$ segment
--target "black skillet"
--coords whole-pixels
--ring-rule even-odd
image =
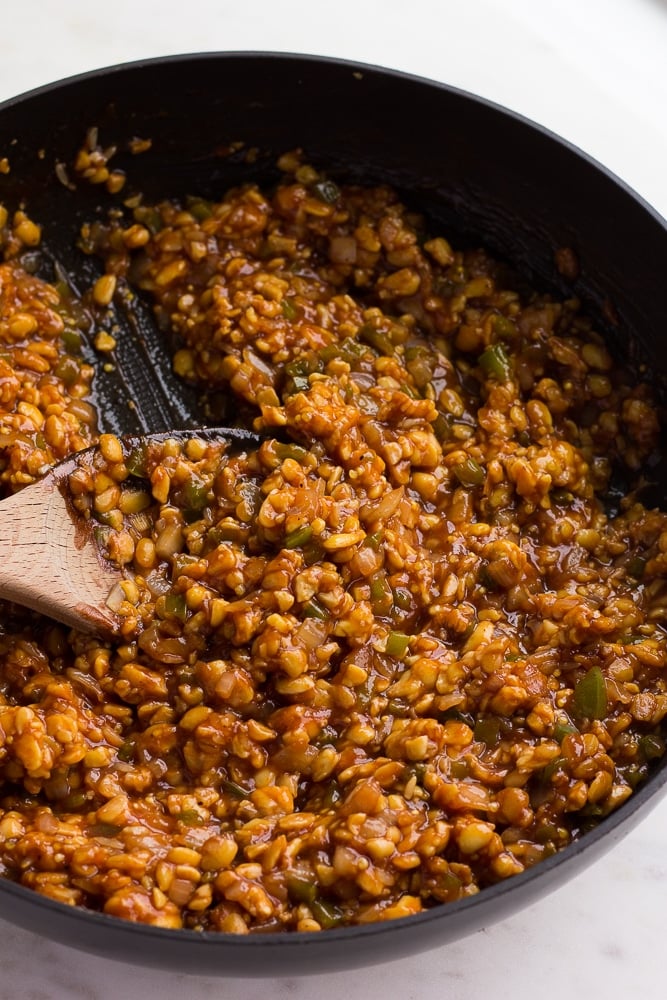
[[[595,162],[546,131],[498,107],[448,87],[389,71],[323,58],[273,54],[222,53],[168,58],[103,70],[57,83],[0,106],[0,155],[9,157],[12,172],[0,176],[0,201],[13,210],[23,200],[32,218],[44,225],[44,250],[38,265],[48,278],[55,260],[83,287],[97,276],[96,264],[75,248],[80,224],[138,190],[150,198],[188,195],[217,197],[230,185],[249,178],[269,183],[276,178],[276,156],[299,145],[334,178],[390,182],[458,245],[484,245],[514,265],[531,285],[580,297],[619,355],[661,385],[667,375],[665,281],[667,226],[647,205]],[[435,908],[411,918],[314,934],[228,936],[153,928],[62,905],[8,881],[0,880],[0,917],[61,942],[116,959],[191,972],[226,975],[290,975],[368,965],[441,945],[496,921],[553,890],[609,849],[655,805],[667,780],[667,758],[627,803],[570,847],[532,869],[464,901]],[[136,324],[122,317],[115,370],[97,378],[98,401],[105,430],[132,432],[194,426],[211,416],[171,375],[164,342],[141,307]],[[90,126],[98,127],[101,144],[119,146],[111,165],[128,171],[128,185],[115,199],[88,185],[65,186],[61,164],[70,165]],[[570,283],[558,274],[554,256],[559,248],[573,249],[579,261],[579,275]],[[126,151],[131,137],[151,138],[151,149],[137,156]],[[229,417],[221,398],[211,402],[218,423]],[[666,494],[658,466],[654,469],[656,502]]]

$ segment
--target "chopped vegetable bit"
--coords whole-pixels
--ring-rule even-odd
[[[509,359],[501,344],[493,344],[487,348],[479,358],[479,364],[485,374],[502,382],[507,381],[511,376],[511,367]]]
[[[293,875],[288,875],[286,881],[287,889],[290,896],[296,903],[305,903],[310,905],[316,900],[317,894],[317,886],[312,882]]]
[[[390,632],[387,638],[385,648],[387,655],[400,659],[406,654],[412,636],[399,632]]]
[[[343,911],[336,905],[325,900],[320,897],[313,900],[310,904],[310,908],[313,916],[323,928],[328,929],[337,926],[343,922]]]
[[[380,355],[387,356],[393,355],[395,351],[395,347],[387,333],[374,327],[369,324],[365,324],[358,330],[358,336],[360,340],[368,344],[376,350]]]
[[[330,616],[326,609],[314,598],[313,598],[304,605],[302,613],[304,617],[318,619],[324,621],[328,620]]]
[[[284,548],[291,549],[301,547],[311,539],[314,531],[310,525],[304,525],[289,533],[285,538],[284,543]]]
[[[236,782],[226,779],[222,781],[221,786],[223,790],[233,797],[240,800],[248,798],[249,792]]]
[[[185,809],[179,813],[177,817],[180,822],[187,826],[200,826],[203,824],[203,820],[199,812],[195,809]]]
[[[324,179],[313,182],[310,189],[314,195],[327,204],[335,204],[339,199],[341,195],[340,188],[332,181],[327,179]]]
[[[459,463],[453,466],[452,470],[461,485],[468,487],[480,486],[484,483],[486,475],[484,469],[472,458],[468,458],[465,462]]]
[[[475,725],[474,732],[475,739],[484,743],[488,746],[494,746],[498,741],[500,734],[500,720],[496,717],[488,716],[478,719]]]
[[[282,312],[284,317],[290,321],[292,321],[296,319],[298,315],[298,310],[292,299],[284,298],[281,303]]]
[[[587,672],[575,685],[573,699],[573,711],[576,718],[600,719],[604,718],[607,710],[607,694],[604,676],[600,667],[594,664]]]
[[[560,743],[566,736],[574,734],[578,731],[573,724],[557,722],[554,726],[553,736],[556,741]]]
[[[184,622],[187,616],[187,606],[185,594],[174,593],[170,593],[164,596],[164,611],[166,616],[172,616]]]
[[[639,747],[641,752],[647,761],[659,759],[665,754],[665,739],[659,734],[652,733],[642,736],[639,742]]]
[[[370,581],[370,596],[372,608],[375,615],[382,617],[389,615],[394,605],[394,595],[385,572],[381,571],[374,575]]]

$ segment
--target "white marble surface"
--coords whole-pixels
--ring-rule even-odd
[[[336,0],[249,0],[192,0],[180,5],[163,0],[116,0],[102,5],[85,0],[3,0],[0,60],[0,100],[87,69],[155,55],[212,50],[279,50],[340,56],[397,68],[441,80],[488,97],[546,125],[605,163],[667,217],[667,0]],[[0,1000],[118,1000],[205,1000],[216,998],[254,1000],[327,1000],[434,999],[555,1000],[584,998],[661,1000],[665,997],[663,907],[667,885],[667,802],[663,802],[631,835],[585,873],[527,910],[453,945],[379,968],[290,980],[223,980],[130,968],[55,945],[0,921]]]

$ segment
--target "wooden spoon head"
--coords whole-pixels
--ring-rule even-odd
[[[122,618],[113,608],[110,597],[123,581],[123,571],[105,559],[94,535],[95,522],[79,513],[72,504],[69,488],[69,478],[75,468],[92,460],[97,449],[93,447],[80,452],[54,467],[40,480],[0,503],[0,597],[28,607],[77,629],[106,637],[116,636],[121,632]],[[130,437],[122,439],[129,448],[170,439],[183,441],[195,438],[211,441],[229,440],[233,446],[257,447],[264,440],[261,436],[242,428],[207,428]]]

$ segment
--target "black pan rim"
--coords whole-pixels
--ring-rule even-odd
[[[208,50],[149,57],[111,64],[81,72],[36,87],[0,102],[0,111],[71,85],[153,67],[221,60],[265,60],[269,62],[299,62],[308,65],[327,65],[361,75],[360,83],[364,73],[382,75],[444,91],[503,115],[539,133],[597,169],[634,200],[662,226],[667,229],[667,219],[626,181],[604,164],[578,145],[524,114],[492,100],[451,84],[409,72],[377,64],[331,56],[286,51],[229,49],[231,50]]]

